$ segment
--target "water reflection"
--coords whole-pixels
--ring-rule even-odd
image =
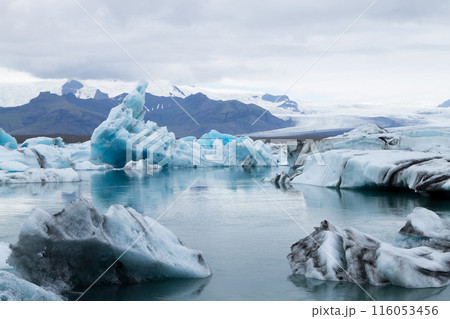
[[[262,178],[273,176],[276,169],[266,168],[251,169],[233,168],[204,168],[200,169],[166,169],[150,175],[120,171],[94,172],[82,172],[82,183],[38,184],[0,186],[0,241],[11,243],[15,241],[21,225],[31,209],[39,207],[50,212],[58,212],[69,202],[78,197],[83,197],[93,202],[100,211],[105,212],[113,204],[117,203],[133,207],[139,212],[154,218],[159,217],[194,181],[199,180],[182,197],[160,221],[190,247],[201,250],[213,271],[213,276],[206,280],[176,280],[128,286],[95,287],[86,297],[90,299],[109,300],[256,300],[366,300],[367,296],[355,284],[317,281],[299,276],[290,276],[291,270],[286,259],[292,244],[306,235],[285,213],[274,201],[272,197],[308,231],[325,219],[341,227],[352,226],[383,241],[392,242],[395,235],[405,222],[405,217],[417,206],[422,206],[433,210],[443,216],[450,214],[450,200],[439,200],[408,192],[385,192],[370,190],[337,190],[305,185],[296,185],[277,189],[271,183],[260,183]],[[406,289],[392,286],[383,288],[368,286],[367,290],[378,300],[397,300],[450,299],[450,290],[446,288],[434,289]],[[263,190],[252,179],[259,182]]]
[[[83,299],[96,301],[111,300],[134,301],[142,301],[185,300],[189,300],[196,299],[203,291],[210,281],[210,277],[203,279],[183,279],[159,281],[132,285],[117,285],[94,287],[86,293]],[[68,295],[69,299],[74,300],[80,295],[78,294]]]
[[[437,298],[443,291],[448,290],[448,287],[417,289],[412,289],[395,286],[378,287],[366,284],[360,285],[365,289],[361,289],[357,284],[349,282],[325,281],[315,279],[307,278],[301,275],[289,275],[288,280],[303,292],[309,293],[309,298],[317,300],[320,295],[319,300],[333,300],[337,301],[342,300],[372,300],[371,297],[378,301],[401,300],[437,300]]]

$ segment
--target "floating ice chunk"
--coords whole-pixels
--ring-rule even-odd
[[[46,290],[32,283],[18,277],[8,272],[0,270],[0,301],[59,301],[63,299],[54,293]]]
[[[376,267],[380,273],[389,283],[408,288],[441,287],[450,284],[450,253],[423,246],[409,249],[399,248],[383,242],[377,252]]]
[[[0,146],[2,146],[6,147],[10,149],[17,149],[17,143],[16,139],[7,133],[1,128],[0,129]]]
[[[55,146],[63,148],[65,147],[63,140],[61,137],[54,138],[44,137],[37,137],[35,138],[31,138],[26,140],[22,143],[20,147],[27,147],[37,145],[44,145]]]
[[[12,268],[6,262],[7,259],[10,253],[10,251],[9,244],[1,242],[0,243],[0,269],[7,269]]]
[[[357,128],[345,134],[324,139],[316,144],[321,151],[325,151],[333,149],[386,150],[400,150],[422,152],[430,152],[440,154],[450,154],[450,133],[445,131],[437,130],[424,129],[409,131],[404,131],[390,132],[374,124],[369,124]]]
[[[398,232],[405,236],[425,237],[442,239],[450,241],[450,222],[446,220],[441,219],[437,214],[430,210],[420,207],[416,207],[411,214],[408,215],[406,225]]]
[[[138,161],[131,161],[126,164],[124,168],[124,170],[135,171],[153,171],[155,172],[161,170],[162,168],[160,165],[156,164],[148,164],[146,160],[141,159]]]
[[[369,235],[362,233],[351,227],[340,229],[331,225],[328,221],[323,221],[320,226],[312,233],[292,246],[288,259],[293,272],[310,278],[339,281],[354,281],[358,283],[368,283],[378,286],[392,284],[410,288],[440,287],[450,284],[450,241],[440,241],[430,245],[431,241],[418,243],[423,245],[412,248],[397,247],[388,243],[384,243]],[[407,225],[403,229],[407,226],[408,230],[415,229],[411,220],[421,220],[425,222],[422,230],[433,236],[438,229],[448,232],[448,222],[439,220],[431,216],[433,220],[427,224],[425,220],[430,216],[429,212],[418,208],[408,219]],[[440,233],[435,234],[442,237]],[[443,229],[444,224],[447,228]]]
[[[401,188],[413,190],[434,192],[439,191],[447,191],[445,186],[450,179],[450,162],[440,155],[418,152],[397,151],[391,150],[377,151],[331,150],[321,154],[326,165],[320,165],[313,156],[305,156],[302,172],[293,179],[291,183],[296,183],[339,188],[369,188],[373,187],[396,188]]]
[[[209,133],[203,135],[197,142],[202,148],[207,165],[211,165],[207,160],[219,166],[273,166],[277,165],[276,158],[272,156],[270,146],[259,140],[254,141],[248,137],[237,137],[230,135],[220,133],[212,129]],[[211,151],[208,155],[208,150]]]
[[[169,133],[165,127],[160,128],[155,123],[151,122],[144,123],[143,120],[145,113],[144,109],[146,82],[141,82],[136,89],[132,92],[124,99],[123,103],[113,108],[110,112],[107,119],[103,122],[94,130],[91,141],[91,153],[90,157],[93,162],[97,164],[107,163],[117,168],[123,168],[127,162],[134,159],[147,158],[150,147],[153,158],[152,165],[168,159],[169,155],[168,150],[175,141],[175,134]]]
[[[29,168],[39,168],[40,166],[35,153],[31,149],[27,149],[15,150],[7,148],[0,146],[0,171],[2,170],[14,172],[17,171],[23,171]]]
[[[69,203],[61,213],[51,215],[40,209],[35,209],[32,214],[22,225],[18,242],[11,247],[12,253],[8,261],[22,277],[40,286],[49,287],[61,291],[86,288],[111,265],[111,269],[99,280],[99,284],[137,283],[145,281],[172,278],[203,278],[211,275],[210,269],[199,251],[187,248],[174,234],[151,218],[143,216],[131,208],[118,205],[111,206],[106,214],[102,214],[88,201],[80,199]],[[115,263],[114,263],[128,248],[130,249]]]
[[[294,273],[317,279],[326,280],[333,280],[335,281],[347,279],[347,275],[344,270],[347,266],[343,244],[341,230],[324,220],[319,227],[317,227],[313,233],[291,246],[291,252],[288,256],[289,263]]]
[[[73,165],[74,170],[79,171],[98,171],[107,170],[112,168],[113,167],[107,164],[95,164],[88,160],[87,161],[77,162]]]
[[[277,187],[284,187],[290,184],[291,178],[288,173],[282,172],[280,173],[275,173],[275,175],[271,178],[265,178],[264,177],[263,182],[268,182],[272,183]]]
[[[47,183],[70,182],[79,182],[80,180],[78,173],[71,168],[64,169],[28,169],[22,172],[10,172],[0,171],[0,184],[10,184],[33,183]]]
[[[146,83],[141,83],[136,90],[130,93],[120,105],[112,109],[107,119],[96,128],[92,136],[91,145],[91,160],[97,164],[106,163],[118,168],[123,168],[127,162],[145,159],[150,165],[155,164],[162,166],[181,167],[214,166],[274,166],[278,164],[271,154],[270,148],[261,141],[254,141],[248,137],[237,137],[212,130],[198,139],[188,137],[177,140],[172,132],[168,132],[166,127],[159,127],[153,122],[143,122]]]

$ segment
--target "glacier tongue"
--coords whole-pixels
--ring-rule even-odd
[[[407,224],[399,231],[411,239],[397,242],[394,245],[380,241],[351,227],[341,229],[325,221],[311,234],[292,245],[291,252],[288,256],[289,263],[293,272],[311,278],[338,281],[348,281],[360,283],[368,283],[378,286],[390,284],[411,288],[441,287],[450,284],[450,242],[447,237],[450,230],[448,221],[440,219],[434,212],[421,208],[416,208],[413,213],[409,215]],[[428,236],[433,240],[418,241],[417,235]],[[416,242],[416,245],[406,246],[405,242]]]
[[[87,288],[111,265],[111,269],[99,280],[99,284],[137,283],[146,281],[173,278],[203,278],[211,275],[210,268],[204,260],[201,252],[187,248],[174,234],[151,218],[143,216],[131,208],[113,204],[104,216],[88,201],[81,199],[69,203],[60,213],[52,215],[40,209],[35,209],[22,226],[17,243],[11,246],[11,254],[8,261],[22,277],[40,286],[47,287],[57,291],[64,291]],[[113,262],[129,249],[118,261]]]

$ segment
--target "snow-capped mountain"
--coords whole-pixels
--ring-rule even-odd
[[[118,96],[133,89],[136,83],[132,82],[113,80],[84,80],[80,81],[72,79],[58,79],[44,80],[38,79],[38,80],[19,83],[0,83],[0,107],[11,107],[26,104],[32,99],[38,96],[40,92],[48,92],[60,95],[71,93],[77,97],[83,99],[93,98],[98,99]],[[246,104],[255,104],[271,112],[274,116],[283,117],[288,117],[294,113],[299,112],[299,106],[297,102],[290,99],[287,95],[277,96],[261,92],[221,89],[215,89],[184,85],[182,86],[176,86],[171,84],[167,81],[158,81],[158,83],[150,82],[147,92],[153,95],[158,96],[186,98],[190,95],[201,93],[216,101],[223,101],[236,100]]]
[[[39,92],[37,97],[32,98],[28,103],[15,107],[0,108],[0,126],[10,133],[16,135],[68,134],[83,135],[90,135],[97,126],[105,119],[111,108],[121,103],[126,95],[123,91],[124,85],[113,82],[91,82],[87,85],[79,81],[70,80],[63,83],[59,89],[54,88],[50,91]],[[180,88],[167,84],[159,86],[150,86],[146,92],[145,96],[147,111],[144,119],[153,121],[175,133],[178,138],[190,135],[198,137],[214,129],[230,134],[241,134],[258,131],[279,129],[294,125],[294,122],[288,119],[280,119],[256,104],[247,104],[235,99],[224,100],[220,99],[212,99],[203,93],[183,92]],[[26,96],[27,92],[20,92],[19,96]],[[257,120],[256,124],[252,125]]]

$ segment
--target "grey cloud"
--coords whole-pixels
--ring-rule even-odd
[[[156,77],[181,84],[200,83],[220,83],[225,79],[236,79],[236,85],[256,79],[261,86],[261,76],[270,79],[265,86],[281,83],[273,90],[281,90],[294,78],[356,18],[372,1],[353,0],[303,1],[229,1],[220,0],[200,1],[165,0],[139,1],[100,0],[96,1],[78,0],[125,47]],[[111,78],[132,80],[145,76],[136,66],[71,0],[45,1],[21,0],[10,1],[0,0],[1,11],[0,16],[0,66],[26,71],[40,77]],[[323,76],[334,72],[332,61],[348,63],[348,73],[362,65],[353,66],[353,62],[365,56],[380,56],[389,64],[389,57],[398,52],[434,52],[436,61],[447,62],[445,55],[448,51],[450,3],[443,0],[422,1],[418,0],[380,0],[373,8],[324,58],[329,70],[318,67],[313,72],[323,72]],[[392,64],[400,62],[392,57]],[[371,71],[369,62],[366,67]]]

